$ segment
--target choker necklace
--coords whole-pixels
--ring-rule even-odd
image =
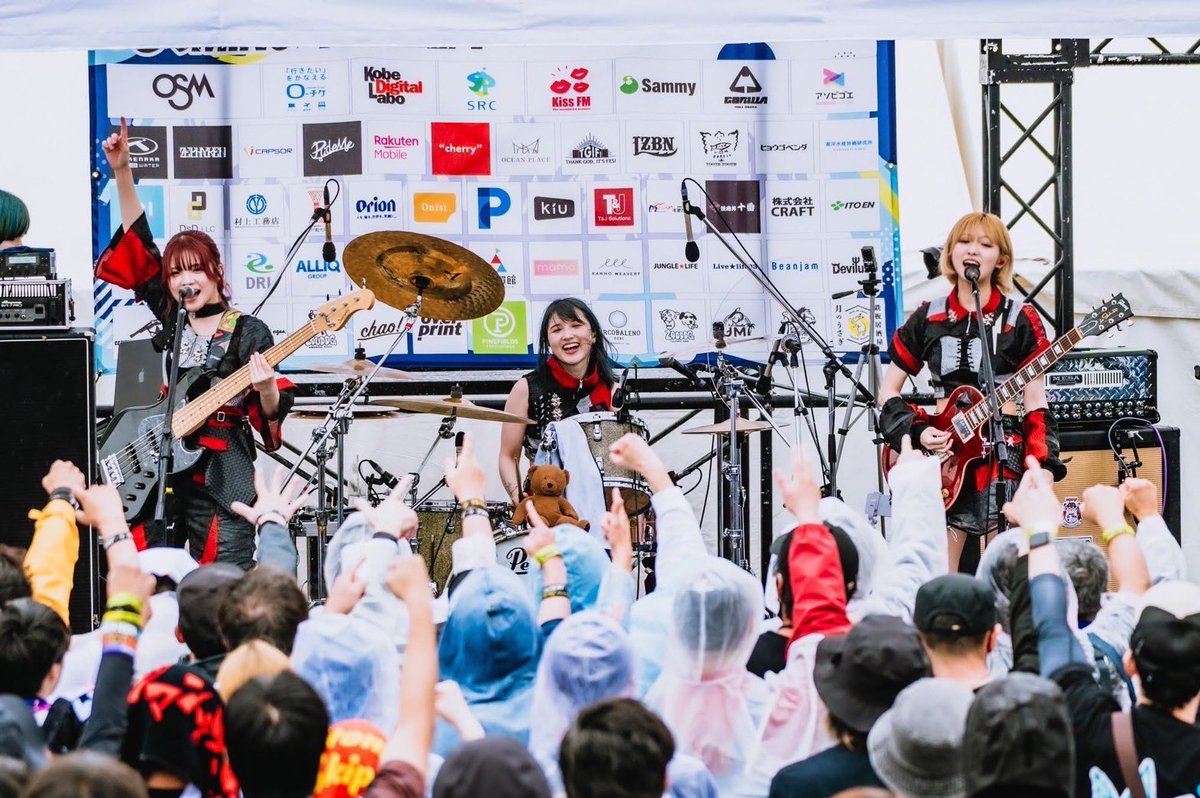
[[[223,305],[216,303],[205,305],[205,306],[192,314],[191,315],[195,318],[207,318],[224,312],[225,308]]]

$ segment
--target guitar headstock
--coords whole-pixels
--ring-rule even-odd
[[[1122,294],[1118,293],[1108,300],[1091,311],[1079,324],[1077,328],[1084,337],[1099,335],[1133,317],[1134,314],[1129,303]]]
[[[375,295],[369,290],[364,288],[353,293],[333,299],[310,313],[311,321],[318,331],[333,331],[340,330],[354,313],[371,308],[375,303]]]

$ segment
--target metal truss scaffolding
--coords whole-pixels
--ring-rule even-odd
[[[1092,49],[1088,39],[1053,39],[1049,53],[1005,54],[1001,40],[989,39],[981,40],[981,70],[983,125],[983,198],[985,210],[1001,215],[1010,229],[1022,220],[1035,225],[1048,236],[1053,246],[1052,267],[1038,283],[1019,289],[1061,336],[1073,327],[1074,289],[1073,285],[1072,92],[1075,70],[1080,67],[1113,65],[1200,64],[1200,40],[1184,51],[1173,51],[1156,38],[1148,38],[1147,52],[1108,52],[1112,39],[1103,39]],[[1048,162],[1047,178],[1030,190],[1016,187],[1004,178],[1004,167],[1016,154],[1032,148]],[[1047,84],[1051,90],[1050,102],[1032,117],[1021,118],[1013,109],[1001,87],[1007,84]],[[1013,127],[1015,138],[1010,142],[1001,142],[1002,122],[1007,119]],[[1049,309],[1040,295],[1053,280],[1053,309]],[[1052,209],[1048,214],[1038,202],[1051,190]]]

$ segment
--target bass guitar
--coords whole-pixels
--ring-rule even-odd
[[[971,464],[985,456],[984,443],[979,430],[990,418],[989,402],[980,390],[971,386],[960,386],[953,390],[941,412],[928,418],[928,423],[937,430],[951,432],[951,449],[939,454],[941,465],[942,493],[945,506],[949,508],[958,497],[966,471]],[[1134,316],[1128,301],[1121,294],[1117,294],[1090,312],[1081,323],[1056,341],[996,388],[996,400],[1001,405],[1017,397],[1028,383],[1040,376],[1085,338],[1103,333]],[[885,445],[882,454],[882,466],[886,476],[899,457],[899,453]]]
[[[149,498],[156,492],[162,432],[166,414],[166,397],[153,405],[128,408],[115,416],[107,428],[98,453],[100,475],[103,482],[117,487],[123,503],[125,518],[131,522],[137,519]],[[177,387],[178,400],[171,420],[172,446],[171,473],[177,473],[193,466],[204,451],[192,445],[185,439],[201,428],[212,414],[241,395],[251,384],[248,363],[196,398],[187,400],[188,390],[199,379],[207,375],[204,369],[192,368],[182,376]],[[364,289],[330,301],[311,313],[310,321],[263,353],[273,368],[318,334],[340,330],[355,312],[373,307],[376,298],[371,291]]]

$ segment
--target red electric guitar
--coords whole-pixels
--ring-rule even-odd
[[[978,430],[990,419],[987,399],[979,389],[969,386],[960,386],[951,393],[943,410],[928,419],[930,425],[939,430],[952,432],[950,451],[939,455],[941,459],[942,495],[948,509],[958,497],[965,472],[970,464],[984,456],[983,442]],[[1104,333],[1134,315],[1128,302],[1120,293],[1090,312],[1083,321],[1026,364],[995,390],[1000,405],[1017,397],[1028,383],[1044,373],[1084,338]],[[882,454],[882,466],[886,476],[899,457],[897,452],[885,445]]]

